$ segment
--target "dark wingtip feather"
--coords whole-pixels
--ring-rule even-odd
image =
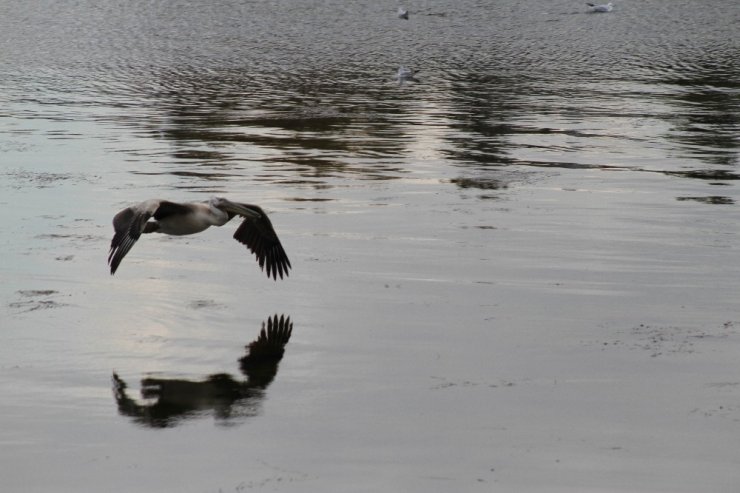
[[[279,243],[274,246],[267,256],[267,273],[268,277],[272,276],[275,281],[279,275],[280,279],[287,278],[289,275],[290,261]]]
[[[264,215],[259,220],[245,219],[233,235],[234,239],[245,245],[255,256],[261,270],[266,273],[267,277],[276,281],[278,276],[282,279],[288,276],[288,272],[291,267],[290,262],[268,218]]]
[[[108,262],[111,269],[111,275],[114,275],[124,257],[128,252],[136,241],[136,239],[128,235],[122,235],[116,234],[112,240],[108,258]]]

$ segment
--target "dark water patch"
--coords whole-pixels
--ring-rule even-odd
[[[654,173],[684,178],[704,180],[725,180],[732,181],[740,179],[740,174],[730,171],[718,169],[697,169],[681,171],[671,170],[660,170],[618,165],[569,162],[535,161],[531,160],[509,160],[507,164],[514,164],[538,168],[551,168],[555,169],[559,168],[573,170],[585,170],[624,171]],[[498,167],[502,167],[500,162]]]
[[[87,136],[78,132],[74,132],[65,130],[52,130],[46,132],[49,139],[63,140],[68,139],[79,138],[83,138]]]
[[[174,176],[189,177],[194,177],[211,180],[215,180],[238,176],[238,175],[226,173],[206,172],[179,171],[172,171],[167,173]]]
[[[324,180],[331,178],[336,178],[344,176],[355,176],[359,179],[368,180],[395,180],[408,172],[399,167],[381,163],[365,161],[361,164],[312,154],[302,154],[291,152],[282,156],[278,161],[295,166],[290,168],[279,167],[283,171],[291,171],[303,179],[297,182],[317,186],[331,187]],[[284,183],[284,176],[280,175],[280,181]],[[310,182],[309,179],[322,180]],[[294,184],[297,180],[289,180]]]
[[[302,108],[301,111],[279,116],[267,116],[257,117],[240,120],[229,120],[229,125],[243,127],[276,128],[293,131],[302,131],[323,132],[347,125],[351,120],[350,115],[341,115],[337,113],[326,115],[319,112],[312,114],[308,108]]]
[[[657,357],[670,355],[696,353],[703,350],[702,344],[712,341],[722,341],[738,335],[737,322],[728,321],[720,325],[706,328],[681,326],[665,326],[649,324],[640,324],[629,330],[618,331],[615,339],[604,341],[595,341],[585,342],[584,345],[595,346],[604,351],[620,348],[626,348],[632,350],[645,351],[652,357]]]
[[[281,175],[271,176],[263,175],[254,179],[257,181],[261,181],[273,183],[277,186],[286,185],[291,188],[308,189],[313,191],[324,190],[328,190],[334,188],[332,184],[327,182],[322,179],[316,179],[312,176],[308,176],[300,180],[291,179],[285,180]]]
[[[222,152],[214,151],[192,150],[173,151],[172,156],[177,159],[190,160],[215,161],[221,161],[231,157],[227,154]]]
[[[508,184],[501,180],[490,178],[456,178],[449,181],[463,189],[471,189],[469,188],[484,190],[502,190],[508,188]]]
[[[455,388],[473,388],[477,387],[490,388],[507,388],[514,387],[516,384],[512,381],[504,380],[500,380],[494,383],[488,382],[468,380],[453,380],[443,377],[431,377],[437,383],[429,388],[431,390],[441,390]]]
[[[226,306],[216,302],[215,300],[211,299],[200,299],[198,300],[194,300],[188,303],[188,307],[192,309],[215,308],[223,308]]]
[[[32,298],[21,301],[10,302],[7,306],[17,313],[26,313],[41,310],[52,309],[64,307],[69,305],[51,298],[59,295],[59,292],[55,290],[20,290],[16,292],[21,298]]]
[[[242,132],[238,133],[225,130],[210,130],[206,128],[186,127],[168,130],[167,134],[173,138],[185,141],[198,141],[212,143],[247,144],[276,149],[348,150],[350,146],[339,139],[335,139],[328,137],[320,137],[307,133],[300,133],[290,132],[282,133],[278,131],[266,129],[256,129],[250,133]]]
[[[34,238],[38,239],[49,240],[67,240],[73,242],[82,242],[86,243],[91,242],[95,242],[99,241],[103,237],[94,235],[84,234],[68,234],[48,233],[36,235]]]
[[[731,388],[735,388],[740,387],[740,382],[734,381],[730,382],[716,382],[708,383],[706,387],[724,389]]]
[[[16,292],[24,297],[51,296],[49,295],[58,294],[58,291],[52,290],[20,290]]]
[[[183,171],[165,171],[161,172],[141,171],[131,171],[132,174],[149,176],[166,175],[185,177],[193,177],[208,180],[223,180],[231,177],[240,176],[235,174],[214,172],[205,172]]]
[[[735,200],[729,197],[721,196],[706,196],[698,197],[684,196],[675,198],[679,201],[693,201],[707,204],[720,205],[730,205],[735,204]]]
[[[337,199],[329,198],[314,198],[294,197],[291,197],[283,199],[287,201],[300,202],[325,202],[334,201]]]
[[[215,187],[211,184],[208,186],[201,185],[179,184],[172,184],[171,188],[175,190],[182,190],[214,195],[229,193],[229,189],[225,186],[220,188]]]
[[[740,406],[733,404],[719,404],[712,406],[704,406],[695,408],[690,411],[690,415],[699,415],[708,418],[718,418],[727,419],[734,423],[740,422]]]
[[[676,176],[686,178],[705,180],[736,180],[740,179],[740,174],[726,170],[716,169],[694,169],[696,170],[678,171],[664,171],[663,173],[670,176]]]
[[[49,188],[68,183],[76,184],[83,183],[98,183],[99,177],[95,175],[88,175],[80,173],[67,173],[37,172],[15,169],[3,173],[11,187],[15,189],[21,189],[29,187],[40,189]]]
[[[560,161],[545,161],[523,160],[518,160],[511,162],[521,165],[542,168],[559,168],[571,170],[593,170],[616,171],[647,171],[642,169],[625,166],[604,164],[583,163]]]
[[[655,357],[667,354],[682,353],[692,353],[697,351],[696,342],[703,339],[718,338],[725,338],[735,331],[732,324],[724,324],[721,329],[707,330],[694,327],[660,326],[642,324],[632,329],[632,335],[638,338],[633,347],[649,352],[651,357]]]
[[[58,308],[69,305],[52,300],[34,300],[36,301],[13,302],[8,305],[11,309],[15,309],[19,310],[19,313],[25,313],[40,310]]]

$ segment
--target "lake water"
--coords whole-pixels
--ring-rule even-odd
[[[594,15],[583,2],[558,0],[545,2],[446,0],[407,3],[410,20],[397,18],[397,2],[321,1],[83,1],[0,1],[0,392],[0,490],[21,492],[458,491],[542,491],[736,492],[740,486],[740,225],[738,181],[740,177],[740,7],[733,1],[617,1],[611,13]],[[205,200],[214,194],[266,208],[294,266],[288,279],[269,281],[245,248],[231,239],[236,222],[189,237],[143,236],[112,277],[106,264],[114,213],[143,199]],[[274,315],[289,317],[294,329],[278,368],[258,382],[240,362],[247,346]],[[417,71],[417,82],[395,80],[401,64]],[[166,399],[151,388],[153,381],[168,391]]]

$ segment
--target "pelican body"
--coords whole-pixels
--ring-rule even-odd
[[[245,218],[233,235],[234,239],[247,246],[255,255],[261,268],[266,271],[268,277],[275,279],[288,275],[291,264],[267,215],[259,206],[233,202],[221,197],[213,197],[206,202],[179,203],[157,199],[151,199],[126,208],[115,215],[113,222],[115,233],[112,240],[108,260],[112,276],[122,260],[142,234],[157,233],[179,236],[199,233],[213,226],[222,226],[238,215]]]

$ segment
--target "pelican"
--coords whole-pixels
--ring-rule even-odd
[[[588,6],[591,7],[591,11],[594,12],[608,12],[612,11],[613,7],[613,6],[612,2],[610,2],[606,4],[601,4],[587,3]]]
[[[233,235],[234,239],[248,247],[255,255],[261,269],[266,270],[267,276],[276,280],[278,275],[287,277],[291,264],[267,215],[259,206],[233,202],[221,197],[212,197],[206,202],[179,203],[157,199],[150,199],[122,210],[113,217],[113,224],[115,233],[112,239],[108,259],[112,276],[115,273],[120,263],[142,234],[157,232],[177,236],[194,234],[205,230],[211,226],[222,226],[237,215],[245,218]]]
[[[402,19],[408,20],[409,18],[409,11],[402,6],[399,6],[397,13],[398,17]]]
[[[399,81],[399,85],[403,85],[402,84],[407,81],[418,82],[420,81],[413,76],[419,71],[409,69],[403,65],[399,67],[397,74],[397,80]]]

